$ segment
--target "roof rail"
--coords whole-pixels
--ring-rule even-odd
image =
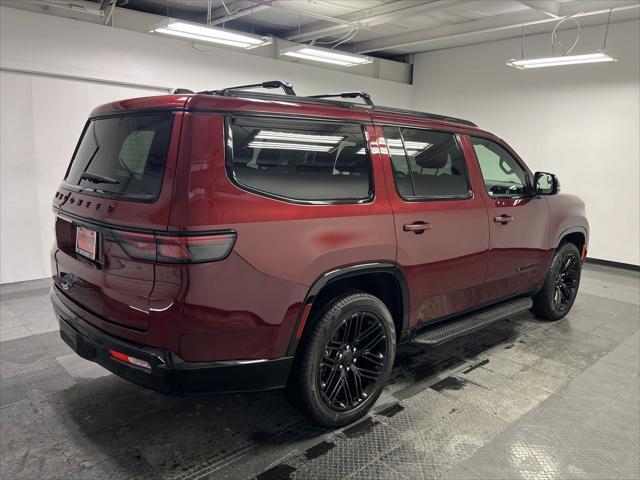
[[[429,119],[461,124],[476,127],[478,125],[468,120],[458,118],[445,115],[417,111],[405,109],[389,107],[375,107],[374,110],[381,113],[391,113],[407,115]]]
[[[387,107],[375,106],[369,94],[363,91],[353,91],[305,96],[297,96],[291,83],[279,80],[273,80],[260,83],[243,85],[229,87],[219,90],[204,91],[198,93],[203,94],[226,96],[234,96],[245,95],[254,97],[269,98],[276,98],[281,95],[263,92],[247,92],[242,94],[238,91],[256,88],[271,89],[281,88],[284,92],[286,96],[292,96],[296,97],[296,101],[304,101],[317,103],[330,104],[348,108],[360,107],[360,105],[349,102],[342,102],[338,100],[327,100],[333,98],[361,98],[368,108],[369,106],[374,111],[384,113],[394,113],[435,120],[443,121],[476,127],[476,124],[468,120],[448,116],[397,108]],[[188,93],[187,89],[179,89],[179,93]]]
[[[344,92],[328,94],[311,95],[306,98],[315,98],[319,99],[332,98],[361,98],[364,102],[366,104],[373,107],[374,105],[370,95],[366,92],[362,91],[353,91],[349,92]]]
[[[256,88],[272,89],[281,88],[287,96],[295,96],[296,94],[291,83],[278,80],[273,80],[271,81],[267,81],[260,83],[235,86],[229,87],[219,90],[206,91],[198,92],[202,94],[212,94],[224,96],[229,94],[230,91],[237,90],[242,90]]]

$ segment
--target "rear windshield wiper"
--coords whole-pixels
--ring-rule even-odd
[[[120,184],[120,182],[113,178],[87,172],[83,172],[80,178],[96,183]]]

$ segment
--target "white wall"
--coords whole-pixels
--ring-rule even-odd
[[[88,114],[97,105],[119,99],[158,94],[174,86],[197,89],[210,89],[271,79],[292,80],[299,94],[351,90],[366,90],[381,104],[410,107],[412,86],[219,49],[204,54],[194,50],[187,42],[7,8],[0,6],[0,219],[0,284],[50,276],[49,250],[53,242],[51,199],[60,182]]]
[[[518,39],[416,55],[413,86],[218,49],[206,54],[195,51],[188,43],[156,36],[0,7],[0,284],[49,276],[48,252],[53,240],[50,203],[88,113],[94,106],[111,100],[154,94],[174,86],[199,89],[277,78],[293,81],[301,95],[322,91],[361,89],[369,91],[378,103],[467,117],[503,137],[519,151],[533,169],[557,172],[564,190],[577,193],[586,201],[592,229],[590,252],[592,257],[639,264],[639,197],[640,125],[639,46],[638,21],[612,25],[607,48],[621,61],[616,64],[586,65],[528,71],[509,70],[503,61],[520,54]],[[602,27],[586,28],[581,50],[597,49],[602,39]],[[527,38],[527,55],[547,54],[548,36]]]
[[[578,194],[586,202],[591,231],[589,257],[638,265],[640,261],[639,187],[640,141],[640,22],[634,21],[611,25],[606,49],[620,61],[614,64],[577,65],[521,71],[505,66],[505,60],[520,56],[520,39],[508,40],[425,53],[416,56],[414,67],[414,108],[444,113],[469,119],[502,137],[519,152],[532,169],[557,173],[564,191]],[[594,51],[602,47],[604,26],[586,28],[576,51]],[[525,57],[550,56],[549,35],[527,37],[525,44]],[[571,40],[569,31],[562,34],[565,44]]]

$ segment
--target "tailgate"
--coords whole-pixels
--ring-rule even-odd
[[[166,230],[170,210],[181,119],[181,113],[164,112],[144,114],[119,114],[91,119],[87,124],[63,183],[54,199],[56,246],[54,253],[54,283],[65,295],[85,309],[106,321],[140,331],[149,329],[149,300],[154,287],[155,271],[155,256],[131,255],[131,248],[144,252],[145,245],[138,241],[138,236]]]

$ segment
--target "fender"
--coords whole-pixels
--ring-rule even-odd
[[[394,276],[400,286],[402,301],[402,331],[407,330],[409,325],[409,300],[407,282],[400,268],[397,264],[386,262],[372,262],[363,264],[353,265],[329,271],[322,275],[312,284],[298,313],[287,352],[287,356],[294,355],[303,332],[314,300],[325,287],[338,280],[373,273],[386,273]]]
[[[567,235],[573,233],[580,233],[584,235],[585,239],[585,245],[588,245],[588,233],[586,228],[581,226],[574,226],[565,229],[559,233],[556,237],[554,244],[554,248],[557,248],[560,244],[561,239]]]

